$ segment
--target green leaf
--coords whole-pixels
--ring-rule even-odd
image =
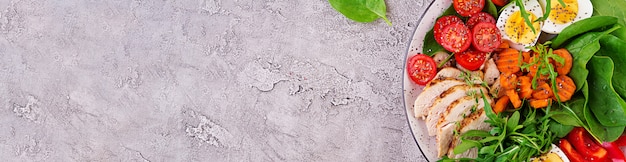
[[[470,130],[468,131],[462,135],[460,136],[463,137],[488,137],[492,135],[490,134],[489,133],[489,132],[482,130]]]
[[[616,92],[624,99],[626,99],[626,82],[622,79],[626,74],[626,68],[626,47],[626,42],[612,35],[606,35],[600,39],[600,43],[602,48],[597,52],[597,55],[610,57],[614,62],[616,67],[623,67],[614,69],[612,83]]]
[[[626,10],[623,9],[626,8],[626,0],[593,0],[591,1],[593,8],[593,16],[611,16],[619,18],[618,20],[618,24],[625,25],[626,25]],[[611,34],[613,34],[619,38],[626,41],[626,28],[622,28],[620,29]]]
[[[492,16],[497,19],[498,17],[498,11],[494,3],[490,0],[485,0],[485,6],[483,10],[484,12],[488,13]]]
[[[453,150],[454,154],[459,154],[464,152],[470,149],[475,147],[478,148],[482,147],[482,144],[480,142],[472,140],[462,139],[461,143],[454,148]]]
[[[517,125],[518,125],[520,118],[520,113],[517,111],[515,111],[509,118],[507,122],[507,131],[512,132],[514,132]]]
[[[574,127],[575,126],[565,125],[561,124],[557,122],[550,122],[549,130],[554,133],[557,137],[561,138],[566,136]]]
[[[386,5],[384,0],[329,0],[329,2],[334,9],[341,13],[348,18],[358,22],[371,22],[379,18],[385,19],[386,23],[391,26],[391,22],[387,19],[386,14]]]
[[[626,107],[626,103],[615,91],[612,85],[612,80],[614,65],[610,57],[602,56],[593,56],[588,65],[590,71],[588,79],[589,93],[588,106],[600,123],[604,126],[626,126],[626,115],[624,111]]]
[[[575,83],[577,88],[576,91],[579,91],[583,84],[586,82],[587,76],[589,72],[586,67],[587,63],[591,58],[600,48],[599,39],[605,35],[621,27],[615,25],[614,27],[604,32],[591,32],[583,35],[574,40],[569,44],[565,47],[572,55],[573,59],[573,63],[571,71],[569,75]]]
[[[434,33],[432,28],[429,32],[427,32],[424,38],[423,43],[422,53],[432,57],[436,52],[445,51],[445,49],[438,43],[436,41],[434,37]]]
[[[600,28],[616,24],[617,22],[617,18],[610,16],[595,16],[575,22],[570,25],[562,30],[560,34],[550,41],[552,42],[551,47],[555,49],[559,48],[562,44],[574,37],[587,32]]]

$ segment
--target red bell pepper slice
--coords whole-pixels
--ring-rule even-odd
[[[613,142],[603,142],[602,145],[608,152],[608,154],[612,162],[626,162],[626,158],[623,152],[622,152],[617,144]]]
[[[612,142],[618,145],[616,146],[623,147],[621,146],[626,146],[626,135],[624,135],[620,136],[616,141]]]
[[[559,142],[559,146],[571,162],[585,162],[583,156],[576,151],[567,139],[560,139]]]
[[[587,131],[583,128],[577,127],[570,132],[567,137],[568,141],[574,146],[575,150],[583,156],[586,160],[591,161],[598,161],[603,162],[607,160],[608,156],[607,150],[605,149],[597,143],[595,141]]]

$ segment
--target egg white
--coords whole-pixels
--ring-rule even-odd
[[[539,37],[541,30],[537,29],[537,35],[531,43],[522,43],[513,41],[512,38],[507,35],[505,29],[506,22],[512,14],[516,12],[516,11],[520,11],[520,8],[513,3],[509,3],[509,4],[505,6],[500,15],[497,21],[496,25],[502,34],[502,39],[509,41],[511,47],[515,49],[525,51],[530,51],[525,47],[530,47],[536,44],[537,40]],[[524,0],[523,4],[525,9],[530,13],[528,14],[533,14],[537,18],[543,16],[543,10],[541,6],[537,0]],[[539,24],[540,28],[543,24],[541,21]]]
[[[592,4],[590,0],[577,0],[578,6],[578,11],[576,17],[572,21],[562,24],[558,24],[552,21],[550,18],[546,19],[542,28],[542,31],[552,34],[558,34],[565,28],[575,22],[592,16],[593,10]],[[543,10],[545,12],[547,2],[545,1],[547,0],[539,0]],[[559,1],[557,0],[551,0],[554,1]],[[554,10],[550,11],[553,12]]]

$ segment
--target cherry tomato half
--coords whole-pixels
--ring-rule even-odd
[[[421,85],[425,85],[432,80],[435,76],[437,72],[437,66],[434,60],[430,57],[426,55],[422,54],[417,54],[408,59],[407,67],[407,71],[410,78],[413,81],[417,84]]]
[[[494,23],[482,22],[475,25],[472,31],[473,36],[472,40],[473,46],[476,50],[483,52],[491,52],[495,50],[500,45],[501,41],[501,37],[500,33],[498,29]]]
[[[469,29],[473,29],[474,26],[479,23],[482,22],[496,23],[496,21],[493,16],[487,13],[483,12],[481,12],[471,15],[469,19],[467,20],[466,25],[467,25]]]
[[[439,42],[442,47],[447,50],[451,52],[457,53],[462,52],[466,50],[470,47],[472,41],[471,33],[469,29],[465,24],[461,23],[454,23],[456,24],[451,24],[443,28],[441,35],[441,42]]]
[[[462,16],[466,17],[479,12],[482,11],[484,6],[485,0],[453,0],[453,6],[458,14]]]
[[[450,16],[444,16],[439,18],[436,22],[434,27],[433,28],[433,33],[436,41],[440,44],[441,44],[441,34],[444,28],[447,26],[452,25],[450,24],[462,23],[462,21],[459,17],[452,15],[448,15]]]
[[[480,67],[485,61],[487,53],[482,52],[478,51],[469,50],[464,52],[454,54],[456,62],[464,68],[468,70],[478,70]]]
[[[491,0],[494,4],[501,7],[504,6],[509,3],[509,0]]]

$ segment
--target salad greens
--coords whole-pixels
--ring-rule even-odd
[[[624,10],[626,7],[626,0],[592,0],[593,10],[593,15],[596,16],[612,16],[618,18],[618,23],[622,25],[622,26],[626,26],[626,10]],[[622,28],[614,32],[613,34],[619,38],[625,41],[626,41],[626,28]]]
[[[588,99],[588,106],[593,108],[591,110],[600,123],[605,126],[626,126],[626,116],[624,113],[624,108],[626,108],[626,103],[615,91],[612,84],[612,80],[614,68],[614,64],[611,58],[604,56],[593,56],[588,65],[590,71],[588,81],[588,86],[590,90],[593,90]]]
[[[468,131],[461,136],[462,143],[454,149],[454,153],[461,153],[473,148],[478,148],[478,159],[449,159],[445,157],[441,161],[473,161],[525,161],[540,154],[548,152],[551,148],[551,144],[559,138],[565,136],[573,127],[559,124],[550,118],[551,114],[549,106],[544,112],[537,109],[524,109],[507,114],[503,113],[495,114],[481,91],[485,105],[484,110],[488,118],[485,122],[489,123],[493,128],[489,131],[475,130]]]
[[[386,5],[384,0],[329,0],[329,2],[334,9],[341,13],[346,17],[355,21],[360,22],[371,22],[379,18],[381,18],[387,22],[387,24],[391,26],[393,24],[386,18]]]
[[[603,48],[599,49],[598,55],[605,56],[609,56],[614,61],[615,67],[626,67],[626,49],[622,47],[626,47],[626,42],[613,35],[606,35],[600,39],[600,43]],[[614,68],[612,83],[615,90],[623,99],[626,99],[626,82],[623,80],[618,79],[623,78],[626,74],[626,68]]]
[[[558,34],[555,38],[551,40],[552,44],[551,45],[552,48],[559,48],[567,40],[571,38],[579,35],[599,28],[608,26],[613,25],[617,23],[617,18],[610,16],[594,16],[589,18],[581,20],[577,22],[573,23],[568,27],[563,29],[560,34]]]

